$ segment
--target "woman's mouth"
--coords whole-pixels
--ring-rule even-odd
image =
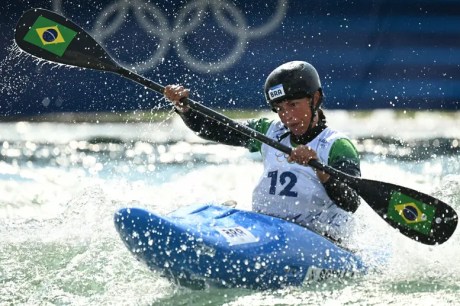
[[[296,122],[292,122],[294,123],[288,123],[288,127],[290,130],[298,128],[300,125],[300,123]]]

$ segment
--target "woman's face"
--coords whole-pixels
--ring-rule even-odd
[[[300,136],[306,133],[310,124],[311,119],[311,109],[310,105],[312,98],[305,97],[300,99],[286,100],[275,105],[274,108],[277,112],[282,123],[290,130],[293,135]]]

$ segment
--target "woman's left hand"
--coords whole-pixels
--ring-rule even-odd
[[[297,163],[301,165],[308,166],[309,161],[313,159],[318,159],[317,153],[311,148],[307,146],[303,145],[296,146],[298,147],[293,148],[291,153],[289,157],[288,158],[288,162],[293,162]],[[330,176],[326,173],[325,172],[314,169],[316,173],[318,178],[322,183],[326,182],[329,178]]]

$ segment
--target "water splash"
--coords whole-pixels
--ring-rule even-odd
[[[273,292],[210,289],[194,292],[178,288],[133,259],[113,228],[113,214],[119,207],[138,206],[163,214],[183,205],[236,200],[240,209],[250,209],[251,192],[263,167],[257,158],[241,149],[206,143],[198,138],[175,116],[174,120],[144,124],[112,124],[0,123],[0,239],[1,243],[0,254],[0,304],[71,304],[75,305],[102,304],[201,304],[208,303],[232,305],[301,304],[390,304],[396,301],[437,301],[441,304],[455,304],[459,298],[460,269],[453,259],[460,257],[460,233],[458,229],[446,243],[439,246],[426,246],[411,240],[393,229],[364,203],[355,214],[358,219],[356,245],[392,253],[388,263],[368,275],[342,283],[326,282],[303,288],[288,288]],[[362,164],[363,177],[391,182],[432,194],[460,210],[460,183],[457,154],[447,157],[438,156],[420,163],[420,168],[413,168],[409,159],[364,158]],[[107,175],[95,170],[100,163],[104,169],[119,169]],[[157,168],[152,172],[147,171],[154,155]],[[418,131],[427,121],[413,122]],[[150,173],[157,173],[161,179],[152,181]],[[442,171],[431,166],[441,162]],[[381,125],[387,125],[387,119],[381,119]],[[121,154],[119,160],[109,154]],[[439,136],[427,133],[427,138]],[[343,124],[351,123],[348,116]]]
[[[13,104],[21,99],[21,97],[28,91],[35,90],[36,86],[34,80],[38,74],[42,73],[44,67],[50,67],[51,70],[56,69],[61,67],[83,69],[77,67],[51,62],[34,56],[20,49],[14,41],[12,44],[7,47],[7,56],[0,61],[0,73],[2,76],[2,80],[0,83],[0,92],[7,98],[3,99],[0,108],[3,108],[2,113],[13,115]],[[49,98],[45,98],[42,102],[46,107],[49,102]]]
[[[26,74],[18,74],[17,66],[26,60],[31,55],[29,55],[23,51],[14,43],[14,44],[7,46],[8,55],[0,61],[0,73],[2,76],[2,82],[0,82],[0,91],[8,97],[8,99],[3,99],[3,103],[7,103],[10,108],[12,103],[13,103],[15,99],[19,98],[20,96],[27,88],[31,84],[30,80],[31,80],[30,76]]]

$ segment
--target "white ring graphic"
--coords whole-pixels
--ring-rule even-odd
[[[265,24],[253,28],[249,26],[244,13],[232,1],[224,0],[192,0],[181,7],[174,21],[174,25],[171,27],[165,13],[156,5],[144,0],[115,0],[103,9],[96,19],[91,34],[101,45],[122,26],[128,13],[133,12],[134,16],[140,27],[154,40],[159,41],[157,49],[147,60],[133,63],[118,61],[122,66],[128,67],[138,72],[146,72],[156,67],[165,57],[170,47],[174,46],[180,59],[192,70],[203,73],[215,73],[229,68],[241,58],[250,40],[259,38],[268,34],[277,28],[284,18],[288,7],[288,0],[278,0],[274,9],[275,13],[270,17],[270,21]],[[218,60],[210,61],[201,60],[190,53],[185,41],[186,37],[190,35],[203,24],[204,17],[212,17],[225,33],[229,34],[235,42],[234,46],[228,53]],[[62,0],[52,0],[53,10],[63,14],[64,12]],[[206,55],[207,49],[201,52]]]

